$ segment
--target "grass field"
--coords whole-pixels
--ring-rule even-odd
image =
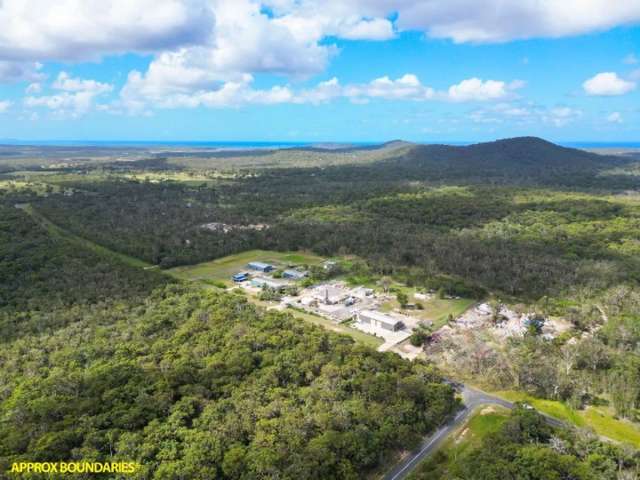
[[[466,298],[456,299],[441,299],[435,298],[422,304],[425,308],[422,313],[434,322],[434,328],[437,329],[447,323],[449,315],[452,315],[454,319],[460,315],[475,303],[475,300]]]
[[[456,430],[434,454],[426,459],[408,478],[412,480],[442,480],[450,478],[449,472],[452,466],[482,444],[483,439],[491,433],[498,431],[509,416],[509,410],[496,406],[480,407],[461,427]]]
[[[451,314],[455,319],[475,303],[475,300],[466,298],[454,299],[434,298],[425,301],[421,300],[418,301],[423,305],[424,310],[406,310],[404,313],[411,316],[433,322],[434,330],[438,329],[447,323],[448,318]],[[415,288],[397,285],[392,287],[402,291],[408,295],[410,302],[415,302],[414,295],[417,292]],[[392,300],[384,303],[381,307],[381,311],[392,311],[401,307],[395,298]]]
[[[541,412],[580,427],[591,427],[596,433],[612,440],[631,444],[638,448],[640,447],[640,427],[631,423],[614,418],[613,412],[609,408],[603,407],[588,407],[583,410],[575,410],[563,403],[558,401],[539,399],[521,392],[509,391],[492,392],[511,401],[522,401],[528,403]]]
[[[256,261],[266,262],[272,264],[276,267],[282,267],[292,264],[305,264],[312,265],[320,263],[325,260],[321,257],[305,252],[279,252],[259,250],[251,250],[211,261],[189,266],[177,267],[166,271],[171,275],[182,280],[201,281],[210,281],[223,282],[228,285],[232,285],[231,276],[235,273],[246,270],[246,266],[249,262]]]

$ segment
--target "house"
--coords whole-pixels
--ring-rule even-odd
[[[371,326],[375,328],[381,328],[390,331],[395,331],[402,330],[405,326],[402,321],[389,315],[377,311],[369,310],[362,310],[357,315],[357,319],[359,323]]]
[[[290,269],[283,271],[282,276],[289,279],[296,280],[301,280],[307,276],[309,272],[305,271],[301,271]]]
[[[261,262],[250,262],[247,266],[249,269],[258,271],[266,273],[274,270],[273,266],[269,264]]]
[[[238,283],[241,282],[247,281],[249,278],[249,274],[246,272],[241,272],[234,274],[232,277],[233,281]]]
[[[251,285],[258,288],[262,288],[264,287],[280,291],[284,290],[287,285],[287,283],[263,277],[256,277],[251,280]]]

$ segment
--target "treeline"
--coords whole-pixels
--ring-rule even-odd
[[[142,306],[121,303],[85,311],[69,326],[9,341],[0,351],[0,470],[6,471],[13,461],[41,461],[79,458],[100,461],[137,461],[142,469],[131,478],[160,479],[191,478],[243,479],[260,478],[303,479],[357,479],[388,461],[396,450],[415,447],[423,435],[435,428],[458,407],[451,388],[441,382],[439,374],[424,362],[408,362],[395,355],[355,345],[351,339],[304,323],[282,313],[258,311],[241,296],[168,285],[152,294]],[[68,311],[52,311],[50,316],[69,315]]]

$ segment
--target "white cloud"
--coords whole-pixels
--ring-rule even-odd
[[[457,102],[497,100],[506,98],[513,95],[513,91],[523,87],[524,83],[520,81],[515,81],[509,84],[502,81],[489,80],[485,81],[476,77],[465,80],[448,88],[448,98],[452,101]]]
[[[36,96],[27,96],[24,101],[25,105],[32,108],[41,107],[47,108],[55,112],[57,115],[77,117],[87,113],[93,106],[96,97],[100,96],[113,90],[113,86],[109,84],[96,81],[76,78],[72,77],[65,72],[61,72],[50,87],[53,89],[60,92],[52,95]]]
[[[583,84],[583,89],[588,95],[597,96],[614,96],[626,94],[635,89],[636,85],[635,82],[620,78],[615,72],[602,72],[587,80]]]
[[[6,100],[2,100],[4,101],[0,101],[0,113],[4,113],[11,107],[12,103],[13,102]]]
[[[264,72],[283,74],[296,78],[322,72],[337,48],[330,43],[333,37],[354,40],[384,40],[392,38],[400,31],[413,30],[422,31],[431,37],[452,39],[456,42],[500,42],[533,37],[557,37],[582,34],[640,21],[640,1],[578,0],[485,0],[343,0],[58,0],[2,0],[0,4],[0,63],[0,79],[17,78],[37,81],[27,73],[37,62],[94,60],[106,55],[134,52],[152,53],[154,58],[148,70],[140,74],[148,89],[180,91],[186,85],[216,91],[226,82],[241,83],[243,75]]]
[[[369,98],[379,98],[391,100],[427,100],[435,98],[435,90],[422,84],[416,75],[412,74],[406,74],[399,78],[394,80],[386,76],[378,78],[366,84],[359,84],[349,85],[344,88],[344,96],[354,99]]]
[[[423,29],[431,36],[439,38],[449,38],[458,43],[467,42],[498,42],[537,37],[558,37],[581,34],[610,28],[617,25],[630,24],[640,21],[640,3],[634,1],[612,2],[605,0],[524,0],[517,1],[489,0],[481,2],[474,0],[457,0],[445,2],[435,0],[417,1],[404,1],[399,8],[398,26],[402,29]]]
[[[630,53],[623,59],[623,63],[627,64],[628,65],[634,65],[638,63],[638,59],[635,55],[634,53]]]
[[[214,24],[211,6],[207,0],[58,0],[54,2],[47,0],[3,0],[0,4],[0,59],[41,61],[52,60],[77,60],[94,59],[102,55],[130,52],[151,52],[204,41],[210,35]]]
[[[640,3],[633,1],[612,2],[605,0],[522,0],[518,1],[490,0],[481,1],[473,0],[346,0],[266,0],[265,3],[273,9],[276,15],[317,27],[340,37],[338,25],[354,18],[384,20],[397,13],[396,30],[414,30],[426,32],[430,37],[451,39],[458,43],[467,42],[498,42],[537,37],[553,38],[604,30],[617,26],[640,22]]]
[[[81,79],[72,77],[67,73],[63,71],[58,76],[52,85],[52,88],[59,90],[70,92],[90,92],[97,95],[103,93],[109,92],[113,89],[112,85],[91,80]]]
[[[373,99],[404,101],[428,101],[483,102],[503,100],[515,97],[513,90],[523,87],[523,82],[515,81],[509,83],[495,80],[482,81],[476,78],[465,80],[443,92],[423,84],[416,75],[408,73],[395,79],[385,76],[377,78],[367,83],[342,84],[335,77],[309,88],[296,90],[287,85],[275,86],[264,91],[252,88],[253,76],[246,74],[224,81],[207,77],[206,73],[187,69],[182,76],[178,76],[169,83],[160,72],[151,70],[145,75],[135,71],[131,72],[112,111],[126,111],[133,114],[144,112],[154,108],[207,107],[230,107],[252,104],[306,103],[320,104],[344,97],[355,104],[364,104]]]
[[[185,108],[208,107],[212,108],[242,106],[248,104],[270,104],[294,102],[293,94],[288,87],[276,86],[267,90],[257,90],[250,87],[253,79],[249,74],[238,80],[221,83],[217,89],[201,89],[194,91],[186,90],[182,91],[176,90],[170,93],[160,90],[148,89],[144,79],[137,71],[130,75],[127,83],[121,92],[120,99],[115,106],[116,110],[121,108],[131,114],[146,113],[151,108]]]
[[[344,39],[359,40],[385,40],[395,37],[393,25],[389,20],[381,18],[373,19],[359,19],[356,21],[341,25],[336,30],[336,35]]]
[[[620,124],[623,123],[623,119],[622,115],[618,112],[611,112],[606,118],[607,122],[612,123]]]
[[[224,32],[230,11],[239,16],[249,5],[253,10],[269,9],[271,13],[264,16],[267,23],[284,28],[295,34],[296,40],[316,43],[329,35],[349,39],[383,40],[394,36],[394,30],[418,30],[438,38],[448,38],[458,42],[497,42],[536,37],[557,37],[582,34],[640,22],[640,5],[637,1],[577,0],[524,0],[509,2],[502,0],[449,0],[301,0],[61,0],[54,2],[47,0],[4,0],[0,4],[0,59],[30,61],[94,59],[103,55],[131,52],[161,52],[188,46],[217,44],[217,38],[228,38],[229,32]],[[389,18],[397,14],[395,25]]]

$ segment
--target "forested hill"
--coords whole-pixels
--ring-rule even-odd
[[[417,162],[438,160],[444,162],[471,163],[475,166],[491,167],[540,166],[556,167],[560,166],[589,168],[598,167],[610,167],[628,162],[623,157],[608,155],[601,155],[573,148],[569,148],[558,145],[537,137],[518,137],[464,146],[440,145],[415,145],[406,158]]]
[[[442,145],[415,145],[397,150],[398,154],[371,165],[374,171],[399,177],[431,181],[453,180],[458,182],[482,183],[487,181],[505,184],[532,184],[610,187],[630,187],[630,179],[602,176],[603,172],[630,163],[630,159],[619,156],[602,155],[572,148],[566,148],[536,137],[520,137],[464,146]]]

